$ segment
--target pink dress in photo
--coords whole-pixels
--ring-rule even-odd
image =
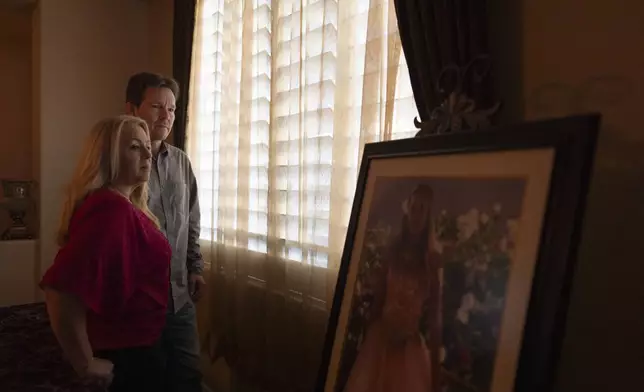
[[[428,277],[424,274],[419,274],[409,270],[403,271],[389,269],[386,276],[385,285],[384,302],[380,316],[368,326],[365,338],[361,345],[355,362],[351,370],[344,392],[432,392],[431,356],[424,338],[420,333],[419,324],[424,304],[428,297]]]

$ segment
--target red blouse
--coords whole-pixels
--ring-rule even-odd
[[[87,306],[87,329],[90,342],[94,350],[116,349],[151,345],[160,337],[165,321],[169,288],[169,268],[171,249],[166,239],[149,218],[123,197],[108,189],[101,189],[90,194],[74,214],[70,222],[68,243],[60,249],[52,265],[45,274],[40,285],[77,296]]]

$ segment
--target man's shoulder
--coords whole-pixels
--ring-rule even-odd
[[[171,144],[165,142],[165,146],[167,151],[170,156],[178,157],[186,159],[188,159],[187,155],[184,151],[177,147]]]
[[[190,160],[188,156],[184,151],[179,148],[168,143],[166,143],[166,151],[168,152],[168,156],[172,161],[179,162],[183,165],[188,166],[190,165]]]

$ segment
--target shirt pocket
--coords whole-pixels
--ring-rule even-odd
[[[187,184],[178,181],[174,181],[168,184],[168,192],[167,196],[170,202],[171,210],[172,214],[178,217],[185,218],[189,213],[189,189]]]

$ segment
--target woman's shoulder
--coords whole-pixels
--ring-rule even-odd
[[[78,207],[72,219],[74,221],[89,219],[94,220],[92,223],[101,224],[106,224],[110,221],[119,220],[132,215],[134,213],[132,204],[124,197],[108,189],[103,188],[94,191],[87,195],[83,201]]]

